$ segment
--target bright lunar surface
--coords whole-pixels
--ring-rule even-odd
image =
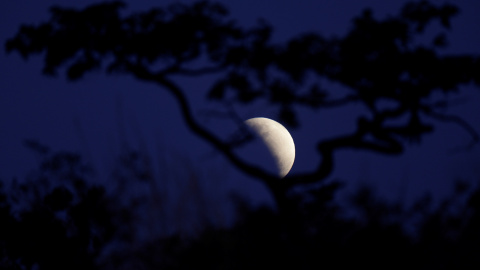
[[[279,177],[282,178],[288,174],[293,165],[295,157],[295,147],[293,139],[287,129],[279,123],[270,119],[262,117],[257,117],[246,120],[245,124],[261,139],[268,149],[275,162]]]

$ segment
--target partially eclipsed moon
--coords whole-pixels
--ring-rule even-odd
[[[262,117],[257,117],[246,120],[245,123],[263,142],[267,147],[275,163],[279,177],[282,178],[288,174],[293,165],[295,157],[295,147],[293,139],[287,129],[279,123],[270,119]]]

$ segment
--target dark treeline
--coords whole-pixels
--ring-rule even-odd
[[[213,222],[203,223],[203,229],[195,234],[178,233],[167,235],[159,234],[140,241],[136,233],[142,224],[136,217],[143,206],[141,202],[128,200],[121,188],[113,188],[94,183],[92,169],[82,161],[81,156],[68,152],[53,153],[37,143],[29,143],[30,147],[42,157],[38,168],[31,171],[26,179],[9,184],[1,183],[0,195],[0,269],[191,269],[195,268],[216,269],[258,269],[274,267],[291,267],[297,269],[364,267],[371,269],[476,269],[480,264],[480,188],[458,182],[452,195],[437,205],[426,195],[410,207],[380,200],[369,188],[358,189],[347,205],[339,206],[333,196],[342,187],[337,183],[325,185],[311,193],[291,197],[297,207],[287,214],[270,206],[252,207],[238,196],[233,196],[237,206],[236,222],[231,226],[219,226]],[[142,169],[138,161],[142,156],[138,152],[130,151],[119,157],[124,173],[137,176],[126,179],[115,179],[126,186],[138,185],[140,181],[162,181],[162,179],[143,178]]]

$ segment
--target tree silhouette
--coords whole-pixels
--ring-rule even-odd
[[[470,187],[464,183],[457,183],[454,194],[440,203],[438,207],[433,207],[428,196],[419,200],[410,209],[395,203],[387,203],[375,197],[370,189],[361,189],[351,197],[351,207],[357,208],[356,217],[342,217],[342,211],[331,198],[337,186],[331,186],[329,190],[313,190],[313,201],[298,196],[300,208],[285,220],[285,216],[270,208],[251,209],[246,202],[239,200],[240,218],[231,228],[208,227],[197,237],[186,238],[180,235],[154,237],[139,243],[134,241],[134,229],[140,224],[135,218],[137,208],[132,205],[125,205],[124,196],[117,192],[112,193],[99,183],[93,184],[91,168],[84,163],[79,155],[68,152],[53,152],[38,143],[30,141],[26,144],[41,157],[38,169],[31,172],[25,181],[4,186],[0,184],[0,269],[189,269],[199,267],[213,269],[262,269],[266,267],[293,267],[300,269],[368,267],[370,269],[432,269],[477,269],[480,264],[478,253],[480,249],[480,187]],[[121,159],[120,165],[127,175],[139,173],[136,154],[127,152]],[[136,184],[144,173],[126,180]],[[120,183],[123,176],[118,174],[114,177]]]
[[[446,35],[442,32],[433,39],[431,44],[423,44],[419,40],[433,21],[439,21],[444,29],[450,29],[450,20],[459,10],[452,5],[435,6],[425,1],[407,3],[398,15],[381,20],[375,18],[369,9],[353,20],[353,28],[342,38],[327,38],[315,33],[304,34],[282,43],[274,43],[269,39],[273,28],[264,22],[250,28],[239,27],[228,15],[227,9],[220,4],[201,1],[189,5],[176,3],[166,8],[158,8],[126,16],[120,10],[126,5],[117,1],[108,3],[93,5],[81,10],[52,7],[50,20],[35,26],[22,25],[16,36],[6,42],[6,52],[16,51],[25,58],[38,54],[44,54],[44,74],[54,75],[63,67],[69,80],[78,80],[88,72],[95,70],[131,75],[142,81],[156,84],[174,96],[181,110],[183,119],[192,132],[208,142],[238,168],[262,181],[270,190],[280,206],[286,201],[286,193],[294,187],[320,182],[332,172],[334,165],[334,154],[341,149],[357,149],[387,154],[401,154],[407,143],[418,141],[426,134],[433,131],[435,122],[455,122],[471,134],[473,141],[478,141],[478,136],[474,129],[459,117],[442,113],[442,109],[450,105],[449,94],[457,91],[460,86],[472,83],[480,85],[480,63],[477,55],[443,55],[436,50],[446,44]],[[176,79],[209,76],[215,78],[208,89],[208,98],[223,108],[232,108],[232,104],[246,106],[261,98],[278,107],[278,118],[292,127],[303,124],[295,111],[301,106],[324,109],[361,104],[366,112],[358,116],[353,132],[317,142],[316,147],[321,160],[314,170],[280,179],[242,159],[234,153],[235,148],[250,138],[244,131],[235,139],[221,138],[198,121],[187,97],[188,89],[183,89]],[[339,99],[321,84],[322,80],[333,81],[347,87],[349,92]],[[241,123],[234,110],[227,109],[232,122]],[[437,93],[445,93],[445,99],[435,101],[432,97]]]
[[[98,269],[99,259],[105,256],[106,247],[114,241],[119,242],[126,241],[132,236],[128,229],[129,217],[118,196],[109,196],[104,186],[92,184],[91,177],[92,169],[86,165],[78,154],[67,152],[52,153],[48,148],[33,141],[28,141],[27,146],[33,150],[42,158],[38,169],[31,172],[25,181],[15,181],[7,188],[0,180],[0,269]]]
[[[30,141],[26,145],[41,156],[40,167],[23,182],[4,186],[0,181],[0,269],[230,269],[290,267],[300,269],[368,267],[372,269],[478,269],[480,245],[480,189],[458,183],[452,196],[434,208],[428,196],[417,201],[411,208],[381,201],[368,189],[361,189],[351,198],[350,207],[356,210],[354,218],[342,216],[342,209],[332,199],[340,184],[331,183],[287,197],[287,193],[295,187],[321,182],[334,170],[334,154],[342,149],[351,148],[386,154],[401,154],[409,142],[416,142],[433,130],[436,122],[454,122],[462,127],[478,142],[478,136],[473,128],[459,117],[442,113],[450,104],[450,95],[466,84],[480,85],[480,63],[477,55],[441,55],[437,50],[446,44],[446,35],[442,32],[426,44],[422,38],[429,24],[436,20],[448,31],[451,18],[459,11],[452,5],[436,6],[423,1],[406,4],[398,15],[382,20],[376,19],[368,10],[354,20],[353,28],[342,38],[326,38],[314,33],[305,34],[279,44],[270,41],[272,28],[263,22],[249,29],[237,26],[222,5],[202,1],[189,5],[179,4],[126,16],[121,14],[122,2],[114,2],[90,6],[82,10],[53,7],[49,21],[36,26],[22,26],[17,35],[6,43],[7,52],[16,51],[26,58],[41,53],[45,59],[43,73],[54,76],[63,67],[69,80],[76,80],[93,70],[131,75],[142,81],[154,83],[174,95],[190,130],[207,141],[240,169],[262,181],[273,193],[281,210],[296,210],[279,212],[268,208],[252,209],[240,199],[238,205],[240,211],[238,222],[229,228],[207,227],[198,237],[186,239],[180,235],[154,238],[122,250],[120,243],[132,244],[136,206],[125,205],[121,194],[107,192],[107,188],[90,180],[90,169],[77,154],[66,152],[53,153],[40,144]],[[279,119],[293,127],[304,124],[296,111],[303,106],[322,110],[360,104],[367,110],[358,116],[353,132],[317,142],[317,149],[322,161],[313,170],[280,180],[259,168],[248,163],[235,154],[235,148],[250,138],[242,130],[235,139],[221,137],[201,124],[187,99],[190,89],[183,89],[179,82],[182,78],[213,77],[206,96],[226,112],[232,122],[242,124],[232,106],[248,106],[262,98],[277,106]],[[129,153],[120,157],[121,167],[114,175],[118,181],[150,181],[151,177],[139,161],[138,153]],[[341,83],[349,92],[342,97],[323,87],[324,80]],[[437,93],[444,93],[442,100],[434,99]]]

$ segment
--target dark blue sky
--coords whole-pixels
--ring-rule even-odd
[[[89,74],[79,82],[71,83],[66,81],[64,77],[48,78],[40,74],[42,59],[36,56],[25,63],[17,54],[8,55],[2,50],[0,57],[0,179],[7,179],[24,175],[27,169],[35,167],[35,158],[22,144],[22,139],[34,139],[57,150],[67,150],[80,151],[97,167],[109,169],[124,137],[157,159],[166,153],[171,157],[189,164],[212,180],[221,194],[221,185],[240,187],[254,195],[262,188],[253,182],[249,182],[231,168],[202,141],[191,135],[179,118],[179,112],[172,98],[157,87],[137,81],[125,76],[108,77],[98,73]],[[436,133],[424,137],[422,144],[409,147],[401,157],[388,157],[371,153],[348,151],[339,152],[337,165],[331,179],[338,178],[345,180],[352,188],[363,182],[372,184],[385,196],[394,199],[408,199],[429,191],[442,196],[449,193],[454,180],[459,178],[474,182],[480,179],[480,146],[453,154],[451,150],[468,144],[470,138],[466,132],[453,124],[438,125]],[[404,1],[369,0],[365,1],[348,0],[336,1],[281,1],[253,0],[223,1],[231,10],[232,17],[237,19],[241,25],[253,25],[260,16],[274,26],[274,41],[281,41],[300,33],[311,31],[317,31],[327,36],[344,34],[349,28],[351,18],[360,13],[363,8],[371,7],[378,18],[397,12]],[[300,129],[290,130],[297,146],[297,154],[292,173],[312,169],[319,160],[313,147],[318,138],[326,138],[352,127],[352,111],[322,111],[314,115],[308,111],[302,112],[308,121],[315,119],[315,126],[304,122]],[[35,23],[48,18],[48,6],[58,4],[79,7],[99,1],[19,1],[3,1],[0,5],[0,39],[2,43],[14,34],[21,23]],[[461,9],[461,13],[453,20],[450,44],[444,53],[480,53],[480,38],[478,33],[480,2],[464,0],[455,2]],[[462,116],[480,133],[480,90],[467,86],[457,98],[466,100],[463,105],[452,108],[451,112]],[[273,116],[271,108],[257,106],[242,112],[245,118],[257,116]],[[154,1],[126,1],[129,6],[127,11],[148,9]],[[202,85],[185,82],[185,86],[193,88]],[[160,4],[174,1],[156,1]],[[217,123],[213,128],[222,128]],[[431,1],[438,4],[444,1]]]

